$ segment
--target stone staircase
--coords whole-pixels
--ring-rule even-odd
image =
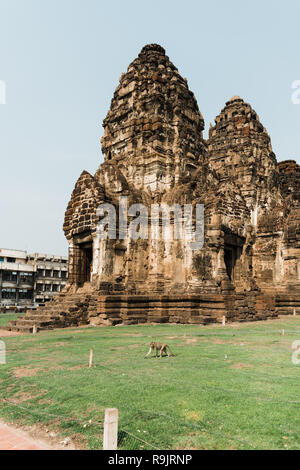
[[[276,296],[276,310],[279,315],[300,315],[300,287],[298,284],[297,286],[287,289],[283,292],[278,292]]]
[[[21,317],[15,321],[10,321],[6,329],[10,331],[16,331],[24,333],[33,333],[34,327],[36,327],[37,331],[44,330],[49,330],[57,328],[75,327],[88,324],[89,322],[89,314],[92,314],[97,311],[97,295],[91,292],[85,293],[76,291],[75,293],[62,293],[57,296],[54,301],[50,302],[43,307],[39,307],[36,311],[27,311],[25,317]]]

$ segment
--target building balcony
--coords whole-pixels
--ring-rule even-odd
[[[1,262],[0,266],[0,270],[5,271],[16,271],[29,273],[33,273],[34,271],[34,266],[26,264],[13,263]]]
[[[18,285],[17,281],[2,281],[2,288],[11,288],[15,289],[19,286]]]

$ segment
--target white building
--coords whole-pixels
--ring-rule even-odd
[[[63,289],[66,284],[68,276],[68,258],[38,253],[31,255],[25,251],[9,249],[0,249],[0,307],[16,306],[27,307],[45,303],[50,300]]]

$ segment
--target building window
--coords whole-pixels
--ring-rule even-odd
[[[37,272],[37,276],[40,277],[44,277],[44,270],[42,269],[38,269]]]
[[[51,285],[50,284],[46,284],[45,287],[45,292],[51,292]]]
[[[15,263],[16,262],[16,258],[13,258],[7,257],[7,262],[10,263]]]
[[[14,282],[18,281],[17,280],[17,272],[3,271],[3,281]]]
[[[52,291],[54,292],[58,292],[58,288],[59,286],[54,284],[52,287]]]
[[[66,271],[62,271],[61,274],[61,278],[66,279],[67,276],[67,272]]]
[[[4,262],[4,257],[0,257],[0,262]]]
[[[32,283],[33,281],[33,275],[30,273],[20,273],[20,282],[25,283]]]
[[[43,292],[43,284],[37,284],[36,289],[37,289],[37,293],[39,293]]]
[[[16,289],[2,289],[2,299],[16,300]]]
[[[59,278],[59,271],[58,270],[54,270],[53,273],[53,277],[58,278]]]
[[[45,276],[48,277],[52,277],[52,273],[51,270],[46,270],[45,272]]]
[[[33,291],[31,290],[24,289],[20,289],[19,292],[19,299],[22,300],[31,300],[33,297]]]

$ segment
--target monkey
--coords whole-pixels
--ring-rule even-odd
[[[150,349],[148,353],[146,354],[145,358],[150,355],[153,350],[155,349],[156,355],[156,359],[158,356],[158,351],[160,354],[159,356],[161,359],[163,351],[169,357],[170,355],[168,351],[169,348],[169,350],[174,357],[175,355],[168,344],[163,344],[155,342],[151,342],[150,345]]]

